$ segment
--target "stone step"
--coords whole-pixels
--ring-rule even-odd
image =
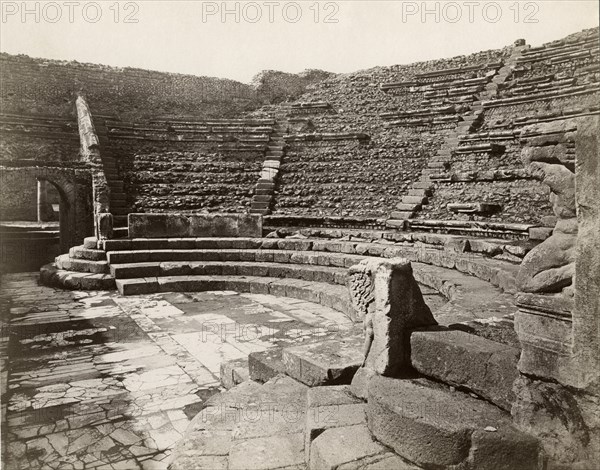
[[[40,283],[47,286],[58,287],[65,289],[76,290],[111,290],[115,288],[115,281],[113,277],[107,274],[95,274],[78,272],[63,270],[58,268],[53,264],[44,265],[40,270]]]
[[[340,285],[346,285],[346,269],[326,266],[279,264],[281,263],[251,262],[238,261],[232,262],[210,261],[192,262],[158,262],[122,264],[111,264],[110,269],[111,275],[117,279],[193,275],[220,275],[289,278]]]
[[[122,295],[147,294],[165,292],[233,291],[243,293],[247,292],[293,298],[319,304],[333,309],[347,315],[351,308],[346,287],[302,280],[261,277],[215,276],[172,276],[168,277],[152,277],[115,280],[118,291]]]
[[[421,197],[425,196],[425,197],[433,195],[431,194],[434,192],[430,189],[418,188],[414,188],[416,189],[409,189],[408,194],[410,196],[417,196]]]
[[[262,210],[268,209],[271,203],[270,201],[268,202],[260,202],[252,201],[251,205],[251,209],[255,209]]]
[[[70,258],[85,260],[98,261],[102,261],[106,260],[106,252],[103,250],[99,250],[95,248],[87,248],[83,245],[70,248],[69,253]]]
[[[271,211],[269,208],[259,209],[255,208],[251,208],[249,211],[250,214],[264,215],[268,215],[272,212]]]
[[[427,197],[413,196],[403,196],[402,199],[402,203],[407,204],[427,204],[428,201]]]
[[[363,335],[326,341],[283,349],[282,360],[287,375],[311,387],[317,386],[350,384],[355,373],[362,364],[364,357],[362,353],[363,341]]]
[[[503,469],[537,470],[541,449],[537,440],[513,427],[510,415],[491,404],[458,391],[451,391],[448,387],[422,379],[398,379],[376,376],[369,381],[367,415],[369,428],[378,441],[391,448],[400,456],[419,466],[440,469],[459,468],[482,469],[486,468]]]
[[[414,332],[411,336],[411,361],[414,368],[426,376],[455,387],[469,390],[509,412],[515,397],[511,387],[518,375],[517,364],[521,350],[517,348],[457,330],[437,328],[424,331]]]
[[[255,189],[255,195],[273,195],[274,193],[275,192],[271,189]]]
[[[403,217],[402,218],[394,219],[390,219],[386,220],[386,227],[389,228],[400,230],[405,230],[406,228],[406,220],[412,217],[412,213],[406,212],[404,213],[399,213],[403,215]]]
[[[486,257],[498,254],[498,242],[504,250],[522,257],[527,253],[528,249],[509,241],[496,240],[494,244],[488,241],[444,234],[418,233],[406,233],[409,239],[423,244],[415,245],[383,243],[349,242],[334,240],[302,239],[244,239],[240,238],[220,239],[199,238],[195,239],[137,239],[107,240],[103,242],[107,249],[107,257],[112,264],[170,261],[250,261],[315,265],[316,266],[349,267],[370,256],[379,257],[403,257],[413,262],[442,267],[476,277],[510,292],[515,292],[514,278],[519,269],[518,265]],[[446,250],[447,243],[454,244],[456,240],[461,241],[469,240],[472,253],[462,253],[451,246]],[[393,228],[402,228],[404,221],[400,220]],[[184,246],[196,248],[184,249],[171,249]],[[163,249],[154,250],[155,246]]]
[[[281,374],[285,374],[285,366],[282,359],[283,353],[282,348],[272,348],[265,351],[249,353],[248,358],[248,366],[249,376],[251,380],[263,383],[268,381]]]
[[[113,227],[113,237],[118,239],[119,238],[127,238],[128,236],[128,229],[126,223],[125,226],[118,226],[118,225]]]
[[[437,161],[433,161],[428,163],[428,168],[433,169],[441,169],[443,170],[448,168],[449,167],[448,163],[444,162]]]
[[[110,265],[137,263],[160,262],[185,262],[199,261],[203,262],[212,261],[230,262],[235,261],[266,262],[300,264],[341,267],[349,267],[365,258],[360,255],[307,251],[293,251],[290,247],[302,245],[290,245],[289,249],[277,249],[273,250],[265,249],[242,250],[238,249],[177,249],[155,250],[123,251],[107,251],[107,258]],[[385,249],[385,246],[381,246],[381,250]]]
[[[262,203],[260,202],[268,203],[272,200],[272,196],[270,195],[261,195],[255,194],[252,199],[253,206],[254,208],[254,203]]]
[[[63,254],[56,257],[55,262],[56,267],[63,270],[96,274],[109,274],[109,267],[107,261],[95,261],[83,259],[70,258],[69,254]]]
[[[417,181],[412,184],[412,188],[417,189],[423,189],[431,191],[433,190],[433,186],[432,183],[428,182]]]
[[[84,242],[83,247],[87,249],[92,249],[92,250],[97,248],[97,238],[95,237],[86,237],[84,240]]]
[[[416,204],[398,203],[395,208],[399,210],[397,211],[406,212],[412,212],[419,211],[423,208],[421,204]],[[425,196],[420,196],[423,197]]]

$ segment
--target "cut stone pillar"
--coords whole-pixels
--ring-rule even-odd
[[[363,272],[365,281],[358,304],[365,315],[364,319],[366,339],[365,344],[365,360],[364,367],[384,376],[395,376],[410,366],[410,332],[416,328],[437,324],[429,308],[425,303],[419,287],[413,276],[411,263],[402,257],[386,260],[378,260],[362,264],[351,269],[351,273]],[[356,291],[350,296],[357,299]]]

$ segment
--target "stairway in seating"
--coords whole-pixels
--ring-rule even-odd
[[[285,152],[285,143],[284,136],[288,131],[289,122],[288,118],[291,107],[288,103],[278,106],[274,116],[276,122],[268,144],[262,169],[251,203],[250,213],[265,215],[272,213],[275,197],[275,193],[280,166]]]
[[[511,55],[486,86],[484,90],[477,96],[479,100],[473,102],[467,112],[461,115],[462,119],[454,130],[450,131],[436,155],[429,160],[427,167],[422,170],[420,179],[413,184],[407,195],[403,196],[401,202],[396,206],[397,210],[392,212],[386,224],[391,227],[403,227],[405,220],[413,218],[421,210],[423,205],[428,204],[428,198],[433,195],[434,186],[430,176],[434,174],[445,173],[450,166],[454,150],[458,147],[460,136],[474,132],[482,125],[484,116],[482,100],[497,96],[498,88],[511,77],[512,72],[523,52],[528,47],[518,42],[514,47]]]
[[[108,131],[104,117],[95,117],[95,126],[100,144],[100,153],[102,160],[104,172],[110,191],[110,210],[113,215],[113,230],[114,236],[118,238],[127,236],[128,232],[127,225],[127,218],[129,211],[129,207],[127,203],[127,196],[124,189],[124,183],[119,168],[118,161],[111,149],[108,137]]]

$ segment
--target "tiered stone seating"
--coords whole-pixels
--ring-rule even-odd
[[[0,133],[3,146],[3,153],[0,159],[3,164],[16,163],[20,161],[47,161],[51,158],[52,162],[72,162],[78,160],[79,150],[79,137],[76,119],[56,116],[18,114],[0,113]]]
[[[216,208],[223,212],[242,212],[251,208],[253,192],[267,154],[269,161],[281,151],[280,144],[272,142],[274,120],[270,119],[179,121],[174,120],[143,123],[127,123],[106,120],[106,128],[109,153],[116,159],[119,176],[124,181],[123,196],[128,193],[127,210],[143,210],[155,212],[178,210],[185,211]]]

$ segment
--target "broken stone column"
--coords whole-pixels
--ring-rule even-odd
[[[519,276],[519,284],[523,292],[516,297],[519,311],[515,318],[515,326],[522,345],[522,352],[518,367],[520,374],[514,385],[516,400],[511,411],[514,421],[522,430],[539,437],[552,464],[566,468],[594,468],[600,459],[600,346],[598,337],[600,313],[600,214],[600,179],[598,169],[599,150],[598,141],[599,117],[578,120],[575,135],[572,120],[552,124],[555,131],[562,127],[562,132],[539,134],[536,140],[543,150],[525,150],[542,169],[553,193],[554,210],[558,220],[552,236],[533,250],[524,260]],[[565,151],[571,138],[576,140],[575,160]]]
[[[366,261],[349,269],[349,286],[351,299],[357,318],[363,318],[365,333],[365,357],[363,367],[357,374],[353,383],[363,394],[369,377],[375,374],[392,377],[397,376],[410,368],[410,334],[414,329],[437,324],[429,308],[425,303],[419,287],[413,276],[411,262],[402,258],[386,259]]]

